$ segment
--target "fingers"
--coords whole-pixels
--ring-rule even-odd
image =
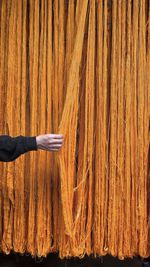
[[[62,145],[63,144],[54,144],[49,147],[49,151],[59,151],[61,149]]]
[[[52,139],[50,140],[50,144],[53,144],[51,145],[55,144],[54,145],[57,144],[59,145],[60,143],[60,145],[63,144],[63,138],[62,140],[60,139],[56,140],[58,139]]]
[[[63,139],[63,135],[61,134],[50,134],[51,138],[56,139]]]
[[[51,147],[50,152],[56,152],[60,150],[61,149],[52,149]]]
[[[62,147],[62,144],[54,144],[49,147],[53,149],[58,149]]]
[[[40,149],[50,151],[56,151],[60,150],[63,145],[64,141],[64,138],[62,134],[47,134],[43,135],[40,135],[36,137],[37,148]]]
[[[49,146],[49,151],[55,152],[60,150],[62,146],[64,141],[63,139],[63,135],[61,134],[52,134],[50,135]]]
[[[54,147],[49,147],[49,149],[46,149],[51,152],[55,151],[59,151],[62,147],[63,146],[57,146],[59,147],[52,146]]]

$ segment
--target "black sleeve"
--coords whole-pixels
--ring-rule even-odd
[[[33,150],[37,150],[36,137],[27,137],[21,136],[13,137],[6,135],[0,135],[0,161],[7,162],[12,161],[19,157],[20,155]]]

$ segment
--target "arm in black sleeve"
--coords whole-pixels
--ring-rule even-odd
[[[27,137],[21,136],[13,137],[6,135],[1,135],[0,138],[0,161],[9,162],[7,161],[12,161],[19,157],[20,155],[33,150],[37,150],[36,137]]]

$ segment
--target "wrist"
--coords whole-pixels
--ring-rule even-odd
[[[40,140],[39,136],[36,136],[36,141],[37,149],[41,148],[40,147]]]

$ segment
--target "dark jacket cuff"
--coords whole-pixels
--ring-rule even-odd
[[[28,151],[37,150],[36,136],[32,137],[23,137],[25,138],[24,141],[25,150]]]

